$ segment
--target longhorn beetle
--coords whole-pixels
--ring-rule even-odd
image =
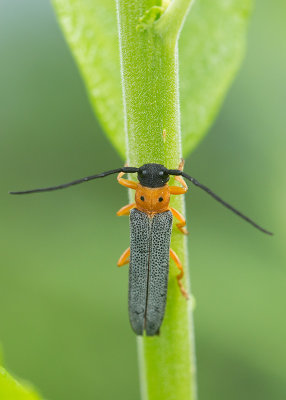
[[[118,261],[119,267],[129,263],[129,290],[128,299],[129,317],[132,328],[137,335],[143,335],[145,330],[147,336],[152,336],[158,334],[164,317],[166,303],[169,266],[169,256],[173,259],[180,272],[177,276],[179,288],[184,297],[188,299],[188,295],[182,284],[184,272],[182,264],[175,252],[170,247],[170,242],[173,216],[178,220],[177,227],[183,234],[187,234],[185,219],[181,213],[169,205],[171,195],[178,195],[187,193],[188,187],[183,178],[184,178],[205,191],[216,200],[259,230],[269,235],[273,235],[227,203],[209,189],[187,174],[183,170],[184,161],[182,161],[177,169],[168,169],[161,164],[149,163],[138,168],[125,166],[117,169],[90,176],[57,186],[18,192],[9,192],[13,194],[27,194],[57,190],[113,174],[117,174],[118,183],[128,188],[135,190],[135,202],[123,207],[117,212],[117,216],[130,215],[130,246],[121,256]],[[133,181],[122,178],[125,173],[137,173],[138,182]],[[171,174],[182,186],[173,186],[167,185]]]

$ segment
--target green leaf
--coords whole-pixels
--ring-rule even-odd
[[[180,37],[179,48],[180,92],[182,131],[183,153],[187,154],[196,147],[213,121],[220,107],[226,93],[241,63],[244,53],[247,24],[252,8],[252,0],[205,0],[196,1],[186,21]]]
[[[0,399],[7,400],[40,400],[40,398],[34,390],[34,389],[27,384],[21,384],[14,378],[0,365]]]
[[[59,19],[60,24],[78,65],[87,89],[87,92],[94,110],[98,118],[110,140],[119,153],[124,157],[125,152],[124,116],[123,112],[120,69],[119,48],[117,29],[116,9],[115,0],[52,0]]]
[[[192,8],[186,21],[179,41],[182,136],[183,151],[185,156],[196,147],[213,121],[229,86],[241,62],[244,51],[245,34],[247,27],[247,20],[251,10],[252,0],[205,0],[196,2]],[[124,118],[121,89],[121,82],[116,13],[114,0],[52,0],[62,29],[74,55],[87,88],[87,92],[94,110],[108,137],[121,156],[125,158]],[[154,1],[154,5],[158,6],[159,1]]]

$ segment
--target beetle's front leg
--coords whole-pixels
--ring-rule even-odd
[[[170,194],[175,195],[185,194],[187,192],[188,188],[188,187],[182,176],[174,176],[174,179],[178,181],[182,186],[183,187],[175,186],[169,186]],[[181,171],[183,171],[184,164],[184,160],[182,159],[179,165],[178,169]]]
[[[187,184],[181,176],[175,176],[174,179],[181,183],[182,187],[178,186],[169,186],[169,190],[171,195],[176,195],[185,194],[187,192],[188,188]]]
[[[120,172],[117,177],[117,179],[118,183],[128,188],[136,190],[138,185],[139,184],[133,181],[122,178],[122,177],[125,173],[124,172]]]

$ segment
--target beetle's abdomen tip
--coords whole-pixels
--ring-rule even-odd
[[[159,328],[157,323],[156,325],[152,326],[147,326],[146,329],[146,336],[159,336],[160,332],[160,326]]]

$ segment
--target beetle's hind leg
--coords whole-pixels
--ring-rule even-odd
[[[130,253],[130,247],[126,249],[123,253],[119,259],[117,263],[117,266],[120,267],[125,265],[129,263]]]
[[[170,208],[170,209],[173,215],[177,220],[178,218],[179,223],[175,224],[182,233],[187,235],[188,233],[188,232],[185,226],[186,226],[186,221],[183,215],[177,210],[171,207]]]
[[[173,260],[180,271],[179,275],[177,275],[177,279],[180,290],[183,296],[187,299],[189,298],[189,296],[183,285],[182,280],[184,273],[183,266],[179,258],[175,252],[171,249],[170,250],[170,256]]]

